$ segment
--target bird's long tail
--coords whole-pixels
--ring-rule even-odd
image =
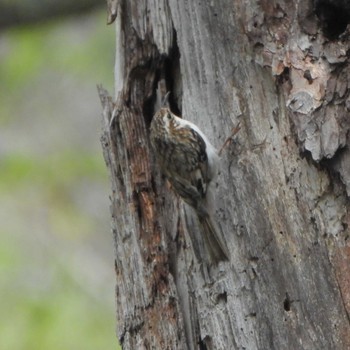
[[[210,255],[210,261],[215,264],[217,264],[221,261],[229,260],[229,252],[226,245],[224,243],[218,233],[218,230],[210,216],[211,215],[202,215],[198,216],[202,228],[203,234],[204,239],[206,247]]]

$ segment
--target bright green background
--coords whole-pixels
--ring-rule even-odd
[[[87,14],[34,25],[26,25],[0,32],[0,294],[0,350],[27,350],[116,349],[114,297],[113,243],[109,225],[108,178],[99,141],[101,126],[101,110],[95,84],[101,83],[113,92],[114,26],[107,27],[105,9]]]

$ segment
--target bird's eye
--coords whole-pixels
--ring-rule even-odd
[[[171,119],[171,114],[169,114],[171,113],[167,114],[168,121],[169,120]]]

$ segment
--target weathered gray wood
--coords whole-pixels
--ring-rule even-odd
[[[119,1],[116,22],[117,41],[115,106],[100,89],[105,112],[103,141],[105,158],[111,172],[113,229],[116,245],[117,305],[118,335],[124,349],[350,349],[350,276],[349,213],[350,173],[348,143],[349,127],[349,37],[348,32],[329,32],[330,23],[319,3],[262,0],[206,2],[200,1],[141,1]],[[231,261],[215,267],[206,265],[200,233],[191,211],[171,192],[156,166],[149,146],[148,127],[155,109],[157,97],[167,90],[173,91],[171,106],[202,129],[219,149],[239,120],[242,127],[235,141],[223,153],[215,200],[217,222],[221,227],[231,254]],[[347,3],[331,1],[344,9],[347,15]]]

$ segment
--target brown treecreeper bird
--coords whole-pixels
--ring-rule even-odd
[[[212,199],[209,194],[211,182],[214,180],[218,172],[219,157],[215,149],[196,125],[173,114],[168,106],[159,109],[152,119],[150,133],[150,137],[151,143],[161,169],[171,184],[174,191],[188,204],[195,210],[201,225],[207,250],[210,254],[210,261],[216,263],[222,260],[228,260],[228,251],[226,246],[218,234],[218,229],[213,220],[210,208],[213,203],[209,203]],[[168,93],[164,99],[163,106],[167,101]]]

